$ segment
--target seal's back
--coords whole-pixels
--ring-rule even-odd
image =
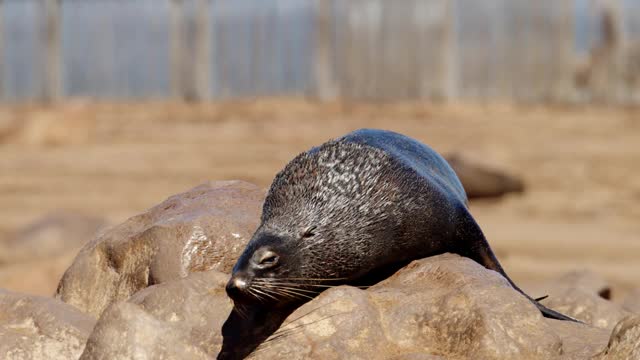
[[[429,147],[407,136],[387,130],[371,129],[361,129],[350,133],[337,140],[361,144],[382,150],[392,158],[398,160],[401,165],[413,170],[421,176],[431,179],[439,185],[445,187],[461,202],[467,204],[467,197],[462,185],[454,171],[442,156]]]

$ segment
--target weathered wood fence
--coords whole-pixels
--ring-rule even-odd
[[[41,100],[51,102],[66,97],[90,97],[108,99],[149,98],[178,98],[195,101],[236,97],[300,95],[324,99],[343,98],[377,100],[412,99],[452,100],[593,101],[640,104],[640,1],[602,0],[217,0],[0,0],[0,98],[4,101]]]

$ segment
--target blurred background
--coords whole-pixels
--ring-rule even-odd
[[[50,296],[81,245],[99,232],[207,180],[242,179],[267,187],[276,173],[299,152],[360,127],[392,129],[418,139],[457,160],[477,170],[514,178],[524,190],[471,200],[471,209],[508,273],[526,288],[571,271],[589,269],[613,284],[613,300],[640,286],[640,89],[640,0],[162,0],[0,0],[0,288]]]

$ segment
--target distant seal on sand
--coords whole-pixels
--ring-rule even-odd
[[[355,285],[371,285],[389,276],[413,260],[448,252],[468,257],[505,277],[514,288],[535,304],[545,317],[564,320],[574,320],[545,307],[519,289],[507,276],[492,251],[481,230],[468,211],[466,194],[454,171],[440,155],[426,145],[404,135],[384,130],[361,129],[298,155],[275,177],[264,203],[261,223],[236,264],[226,290],[238,310],[256,306],[272,311],[295,308],[328,287],[344,284]],[[239,327],[228,320],[223,329],[224,338],[233,337]]]

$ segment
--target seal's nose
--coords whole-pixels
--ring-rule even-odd
[[[245,275],[241,274],[234,274],[226,285],[225,289],[227,293],[230,298],[235,299],[242,295],[249,287],[249,280]]]

